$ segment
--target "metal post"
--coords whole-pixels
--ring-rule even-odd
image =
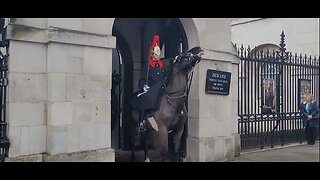
[[[6,38],[6,33],[5,20],[4,18],[0,18],[0,48],[4,48],[6,52],[3,55],[3,51],[0,51],[0,161],[3,162],[5,161],[5,157],[8,157],[8,153],[10,144],[9,140],[7,136],[7,127],[8,125],[6,121],[6,91],[8,84],[7,72],[8,70],[8,52],[9,42]]]
[[[281,126],[281,144],[283,147],[284,143],[284,118],[285,118],[283,106],[284,105],[283,101],[284,101],[283,85],[284,81],[283,71],[283,67],[287,57],[285,45],[285,37],[284,32],[283,30],[281,34],[280,49],[279,47],[280,53],[280,72],[279,71],[280,75],[280,90],[279,90],[281,94],[279,94],[279,98],[281,97],[280,101],[279,108],[281,115],[280,114]]]

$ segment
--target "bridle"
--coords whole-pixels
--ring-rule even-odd
[[[168,92],[166,89],[166,92],[167,102],[176,109],[177,112],[180,112],[181,110],[180,111],[174,106],[170,100],[178,99],[183,98],[188,96],[189,94],[190,89],[193,76],[193,73],[195,65],[202,59],[191,53],[187,53],[186,55],[187,56],[183,58],[181,54],[175,57],[173,62],[173,66],[178,63],[180,63],[188,61],[191,63],[191,68],[187,71],[186,86],[177,90],[173,92]],[[185,68],[181,68],[183,69],[179,69],[174,75],[171,76],[175,76],[185,70]],[[183,91],[183,94],[181,95],[175,96],[173,95],[177,93]],[[194,58],[197,58],[197,61],[196,59],[194,63]],[[187,64],[186,66],[188,66]]]

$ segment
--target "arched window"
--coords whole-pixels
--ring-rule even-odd
[[[261,102],[262,112],[269,113],[267,114],[276,112],[276,97],[278,96],[277,91],[278,86],[280,86],[276,83],[278,82],[279,74],[280,67],[277,61],[276,62],[274,57],[276,53],[279,49],[280,48],[276,45],[272,44],[263,44],[258,46],[252,50],[253,56],[255,56],[259,53],[259,61],[261,61],[258,65],[259,70],[257,75],[258,75],[260,84],[256,83],[258,84],[255,85],[260,86],[261,92],[260,90],[261,94],[260,98]],[[263,52],[263,57],[261,57],[261,52]]]

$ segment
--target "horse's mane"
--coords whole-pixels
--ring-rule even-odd
[[[171,82],[170,81],[172,74],[174,66],[174,63],[171,61],[167,67],[166,72],[166,80],[165,85],[167,85]],[[178,58],[182,58],[182,56],[189,54],[187,53],[195,54],[199,51],[199,47],[195,47],[191,49],[184,53],[180,53],[176,58],[180,59]]]
[[[165,85],[167,86],[170,82],[171,77],[173,70],[174,65],[175,64],[171,63],[167,66],[166,73],[166,80]]]

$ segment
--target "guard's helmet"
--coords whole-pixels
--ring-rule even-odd
[[[152,52],[158,56],[160,56],[161,52],[160,45],[160,40],[158,35],[155,35],[153,39],[153,41],[150,49],[150,53],[152,53]]]

